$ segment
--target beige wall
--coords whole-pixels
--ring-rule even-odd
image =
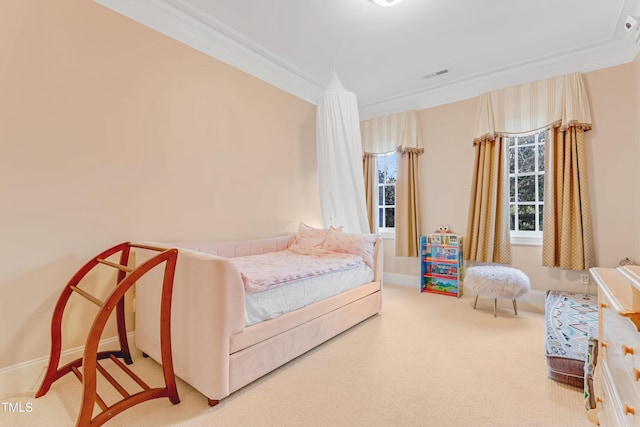
[[[589,164],[589,176],[597,261],[600,266],[614,266],[625,257],[635,257],[640,261],[638,245],[634,241],[639,242],[640,193],[636,162],[640,159],[637,136],[640,94],[636,88],[640,79],[639,59],[633,64],[623,65],[585,74],[585,80],[590,96],[593,130],[587,133]],[[421,160],[421,173],[424,234],[431,232],[439,225],[447,224],[458,234],[465,236],[474,153],[471,142],[475,116],[477,98],[419,111],[426,151]],[[541,267],[541,248],[534,246],[512,246],[513,265],[530,275],[533,289],[542,291],[553,289],[584,291],[584,286],[580,284],[580,273]],[[394,257],[393,240],[385,240],[385,272],[419,276],[420,268],[418,258]],[[595,293],[594,285],[589,289]]]
[[[107,248],[125,240],[221,239],[256,238],[296,231],[298,221],[321,224],[316,168],[315,106],[286,93],[87,0],[44,1],[4,0],[0,4],[0,201],[2,207],[0,217],[0,368],[48,355],[51,311],[64,284],[85,261]],[[65,319],[66,348],[81,345],[93,307],[84,301],[73,311],[81,314]]]

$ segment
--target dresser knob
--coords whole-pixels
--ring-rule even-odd
[[[634,348],[628,346],[623,344],[622,347],[623,353],[624,355],[631,354],[633,355],[635,353]]]
[[[608,308],[607,307],[607,304],[605,303],[600,303],[600,307],[604,309]]]
[[[634,408],[630,406],[625,404],[625,415],[631,414],[635,415],[636,412]]]
[[[596,402],[598,403],[602,403],[603,401],[601,397],[596,397]]]
[[[601,341],[601,347],[603,348],[607,348],[608,346],[608,344],[607,343],[603,341],[602,343]]]
[[[635,378],[636,381],[640,381],[640,370],[639,370],[636,368],[634,368]]]

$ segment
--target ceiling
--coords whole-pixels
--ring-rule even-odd
[[[335,71],[346,88],[357,95],[361,119],[414,109],[425,108],[472,97],[484,92],[573,72],[585,72],[630,62],[637,56],[640,23],[627,32],[624,25],[627,17],[640,15],[640,0],[405,0],[395,7],[380,7],[366,0],[93,0],[295,95],[315,103]],[[443,70],[449,71],[439,75],[433,75]]]

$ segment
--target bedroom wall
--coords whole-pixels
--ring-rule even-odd
[[[314,106],[87,0],[44,1],[6,0],[0,2],[0,180],[1,219],[0,224],[0,369],[48,355],[51,312],[63,286],[83,263],[104,249],[126,240],[222,240],[266,237],[295,231],[300,220],[316,226],[321,224],[316,165]],[[64,349],[82,345],[94,308],[82,300],[74,306],[75,316],[65,316]],[[104,292],[109,273],[99,273],[90,279]]]
[[[638,256],[637,237],[640,233],[638,222],[640,211],[637,168],[633,160],[638,161],[638,91],[629,90],[638,84],[640,65],[636,62],[584,74],[584,78],[590,97],[593,128],[587,135],[589,177],[597,262],[602,266],[614,266],[625,257]],[[458,234],[465,236],[474,153],[471,142],[475,116],[477,97],[420,111],[421,124],[425,145],[425,153],[421,159],[421,173],[424,234],[432,232],[438,225],[447,224]],[[564,271],[560,269],[541,267],[541,248],[537,246],[514,246],[512,248],[512,265],[524,271],[530,276],[534,290],[560,289],[583,292],[585,288],[580,283],[580,272]],[[395,257],[394,240],[388,238],[385,242],[385,272],[416,277],[420,275],[419,259],[414,258]],[[595,287],[591,284],[590,291],[595,293]]]

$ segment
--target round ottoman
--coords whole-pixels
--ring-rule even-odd
[[[491,265],[485,266],[475,266],[467,269],[464,280],[464,284],[467,289],[476,294],[474,305],[475,310],[479,295],[489,297],[494,299],[494,317],[497,317],[497,298],[513,300],[514,311],[517,316],[517,310],[516,299],[530,291],[530,282],[528,276],[521,271],[511,267]]]

